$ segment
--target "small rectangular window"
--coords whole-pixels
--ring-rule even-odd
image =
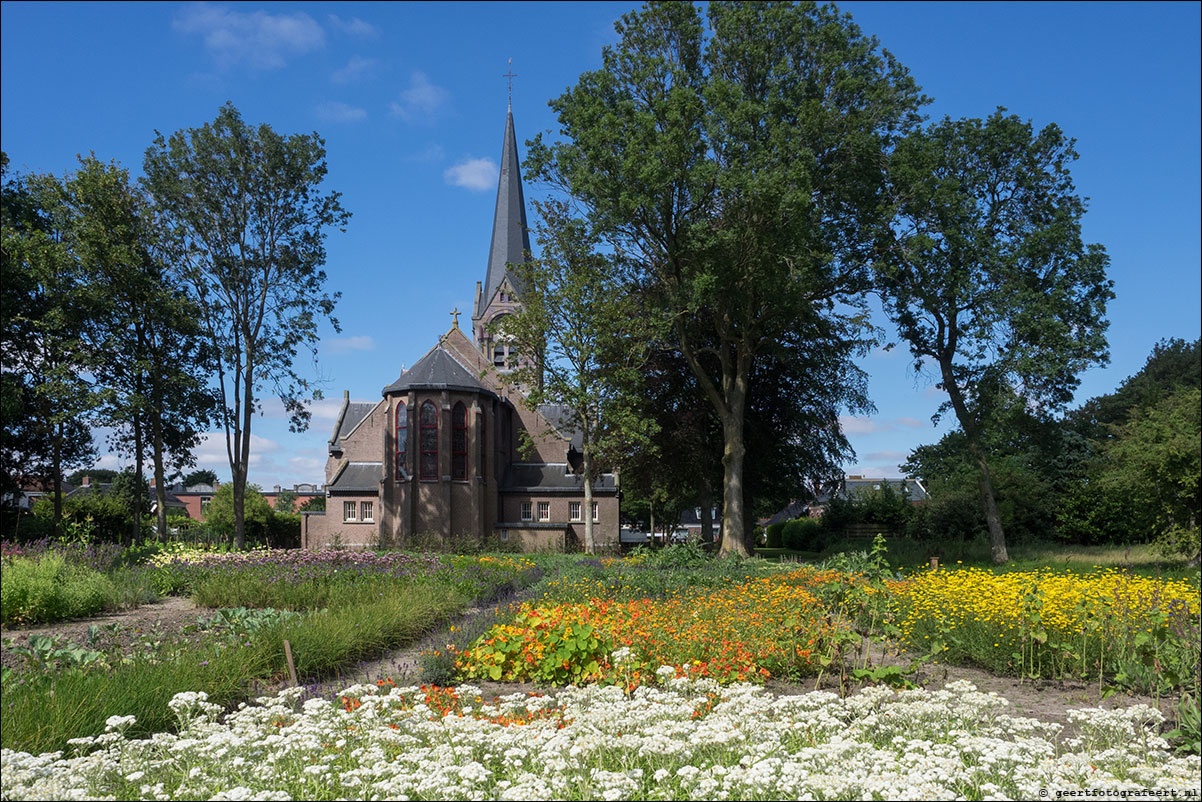
[[[357,520],[357,503],[354,501],[344,501],[344,521],[353,521]]]
[[[599,522],[599,506],[597,502],[593,502],[591,506],[592,520],[595,523]]]
[[[367,501],[363,501],[361,504],[360,517],[363,522],[374,522],[374,507],[373,502]]]
[[[538,521],[550,521],[550,506],[549,502],[538,502]]]
[[[582,510],[581,502],[573,501],[569,503],[569,517],[570,521],[576,522],[582,520],[581,510]]]
[[[202,497],[200,501],[200,507],[202,516],[203,515],[207,514],[211,503],[211,497]]]
[[[526,521],[532,520],[533,516],[533,507],[532,502],[525,501],[521,503],[521,520]]]

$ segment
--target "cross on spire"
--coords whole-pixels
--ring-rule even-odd
[[[512,72],[512,58],[508,58],[508,72],[502,76],[508,78],[508,84],[509,106],[512,107],[512,78],[518,75]]]
[[[459,328],[458,317],[460,313],[456,306],[451,312],[453,319],[453,328]]]

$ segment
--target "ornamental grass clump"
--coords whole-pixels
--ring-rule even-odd
[[[108,608],[116,607],[120,596],[116,587],[105,575],[86,567],[69,563],[64,556],[53,551],[47,551],[33,557],[5,556],[3,570],[0,574],[0,622],[6,626],[53,622],[89,616]]]
[[[665,687],[641,687],[629,694],[616,687],[571,687],[553,697],[519,693],[488,700],[477,687],[395,687],[390,682],[346,688],[335,701],[312,699],[299,706],[300,689],[261,699],[219,720],[219,708],[201,693],[178,694],[164,706],[181,722],[179,733],[132,740],[133,714],[113,715],[101,734],[73,741],[71,755],[0,752],[0,796],[12,800],[53,798],[264,799],[698,799],[1038,799],[1052,792],[1106,796],[1188,796],[1202,783],[1202,758],[1172,755],[1155,732],[1160,714],[1145,705],[1113,711],[1085,710],[1073,714],[1079,736],[1064,740],[1057,725],[1007,715],[1006,700],[959,682],[937,691],[872,688],[844,699],[826,691],[778,698],[755,686],[676,678],[668,667],[661,672]]]

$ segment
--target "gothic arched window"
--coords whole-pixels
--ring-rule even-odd
[[[468,428],[466,407],[461,401],[454,406],[452,413],[452,480],[468,480]]]
[[[437,409],[431,401],[425,401],[420,408],[420,478],[424,480],[438,479],[438,432]]]
[[[406,403],[398,401],[396,409],[395,426],[396,443],[395,464],[395,473],[397,481],[407,479],[407,449],[408,441],[407,408]]]

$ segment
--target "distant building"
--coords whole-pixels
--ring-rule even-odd
[[[771,517],[761,522],[765,526],[805,517],[820,517],[828,506],[832,497],[848,500],[876,492],[887,486],[897,493],[902,494],[910,501],[915,504],[927,501],[930,497],[928,492],[920,480],[912,477],[876,478],[855,474],[847,474],[833,492],[821,492],[813,500],[805,501],[795,499]]]
[[[185,487],[178,484],[168,489],[168,508],[181,504],[188,517],[194,520],[203,522],[207,516],[208,508],[220,485],[219,483],[214,485],[198,484]],[[301,483],[286,489],[276,484],[271,491],[259,491],[267,502],[274,510],[276,501],[281,492],[288,490],[296,494],[293,512],[297,511],[304,504],[311,499],[325,497],[324,485],[311,483]],[[152,503],[153,501],[153,480],[152,482]]]

